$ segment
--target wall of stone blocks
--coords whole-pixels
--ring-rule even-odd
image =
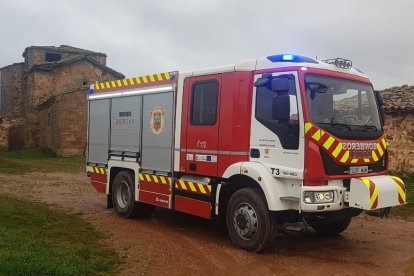
[[[391,172],[402,174],[414,174],[414,114],[407,113],[403,114],[394,113],[386,115],[385,127],[386,138],[389,143],[389,168]]]

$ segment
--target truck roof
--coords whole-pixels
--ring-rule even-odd
[[[287,54],[280,54],[254,59],[242,60],[234,64],[220,66],[207,68],[197,69],[191,72],[184,73],[184,75],[193,75],[193,76],[236,71],[253,71],[274,68],[297,67],[297,66],[304,67],[308,67],[333,71],[341,72],[367,78],[369,77],[359,69],[352,67],[352,62],[349,60],[340,58],[325,60],[322,61],[303,56]],[[338,64],[334,64],[337,59],[348,63],[351,66],[338,67]]]

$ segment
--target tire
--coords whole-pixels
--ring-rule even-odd
[[[332,219],[325,221],[314,221],[309,223],[314,230],[319,234],[326,236],[332,236],[337,235],[346,230],[350,224],[352,219],[352,217],[344,217],[346,218],[336,219]]]
[[[228,204],[226,216],[226,222],[230,238],[237,247],[249,251],[259,252],[263,251],[273,244],[273,242],[276,236],[276,221],[271,215],[268,210],[264,200],[257,191],[249,188],[244,188],[235,192],[231,197]]]
[[[155,208],[155,206],[135,201],[135,190],[133,178],[132,174],[126,171],[120,171],[116,176],[114,180],[112,191],[112,200],[114,208],[118,215],[124,218],[148,217],[152,213]]]

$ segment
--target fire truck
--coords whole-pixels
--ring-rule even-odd
[[[107,205],[123,218],[146,217],[157,207],[171,209],[212,220],[226,227],[231,239],[236,246],[247,251],[260,252],[272,245],[278,228],[291,223],[304,223],[322,235],[335,235],[344,231],[351,223],[351,219],[364,211],[374,215],[387,215],[391,207],[406,204],[406,191],[403,181],[395,176],[388,175],[388,144],[385,138],[383,126],[384,117],[382,96],[376,92],[367,76],[361,71],[353,67],[350,60],[339,58],[321,61],[300,55],[280,54],[257,59],[245,60],[234,64],[182,73],[176,71],[92,84],[88,92],[88,133],[87,172],[96,191],[107,194]]]

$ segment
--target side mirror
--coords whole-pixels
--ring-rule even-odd
[[[254,84],[255,87],[261,87],[266,85],[270,82],[271,78],[271,74],[263,74],[261,78],[257,79],[255,83]]]
[[[381,125],[384,126],[385,122],[385,117],[384,102],[383,98],[379,91],[373,91],[375,92],[375,96],[378,104],[378,108],[381,122]]]
[[[271,90],[279,94],[288,94],[288,93],[290,89],[290,83],[291,81],[287,78],[283,77],[285,78],[276,78],[272,79],[271,84]]]
[[[277,120],[280,122],[289,122],[290,118],[290,99],[289,95],[285,94],[286,95],[280,95],[276,96],[273,98],[272,109],[273,114],[272,115],[273,120]]]

